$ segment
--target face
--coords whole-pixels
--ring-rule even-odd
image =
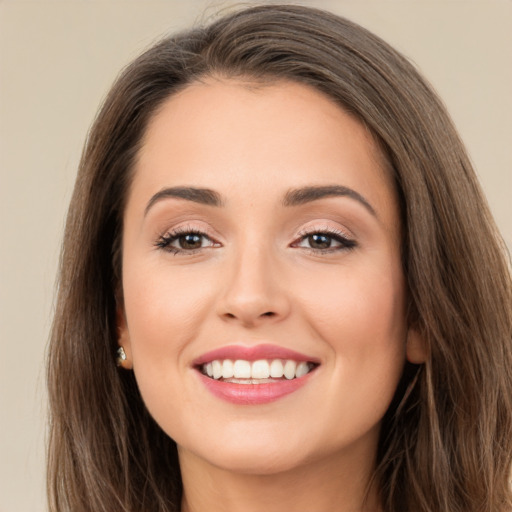
[[[398,210],[391,178],[367,130],[322,94],[301,84],[287,83],[259,86],[214,79],[191,86],[168,99],[149,124],[137,162],[124,217],[122,276],[124,310],[119,316],[119,342],[125,349],[147,408],[163,430],[177,442],[182,463],[188,457],[232,471],[271,474],[324,460],[365,459],[374,457],[380,422],[392,398],[404,364],[407,338],[404,282],[400,262],[400,230]]]

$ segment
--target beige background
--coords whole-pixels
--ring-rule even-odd
[[[62,226],[83,140],[100,101],[119,69],[160,34],[186,25],[216,11],[231,2],[181,1],[99,1],[83,0],[49,1],[0,1],[0,346],[0,512],[37,512],[45,510],[44,483],[45,396],[44,385],[44,355],[52,307],[53,287]],[[444,99],[468,147],[508,247],[512,247],[512,208],[509,201],[512,191],[512,0],[405,0],[309,1],[300,2],[326,8],[354,19],[385,38],[412,59],[425,73]]]

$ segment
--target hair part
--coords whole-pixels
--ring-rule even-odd
[[[509,479],[512,461],[512,296],[510,273],[502,243],[463,146],[441,101],[409,62],[380,39],[354,23],[323,11],[302,6],[255,6],[228,15],[208,25],[165,38],[136,59],[122,73],[108,95],[92,127],[81,160],[64,235],[57,305],[49,349],[48,380],[51,413],[48,464],[49,505],[52,512],[102,512],[148,510],[171,512],[180,509],[181,485],[176,445],[156,424],[145,408],[132,373],[116,369],[114,361],[117,344],[116,309],[120,291],[122,218],[137,156],[149,121],[166,99],[192,83],[208,77],[244,78],[256,84],[283,80],[299,82],[321,91],[367,127],[386,156],[397,187],[402,219],[402,255],[409,296],[408,322],[421,334],[430,355],[423,366],[408,365],[382,425],[375,480],[385,512],[506,512],[512,508]]]

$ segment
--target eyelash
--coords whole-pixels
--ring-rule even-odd
[[[358,245],[355,241],[347,236],[347,234],[339,230],[326,227],[322,229],[306,230],[299,232],[299,242],[294,242],[293,246],[297,246],[297,243],[303,242],[305,240],[309,237],[315,235],[323,235],[332,240],[340,244],[338,247],[330,247],[325,249],[303,248],[315,254],[319,253],[323,254],[354,249]]]
[[[171,244],[180,238],[186,235],[194,235],[211,240],[205,233],[197,229],[184,227],[185,228],[179,228],[164,235],[159,238],[156,243],[156,247],[176,255],[185,253],[188,255],[194,254],[205,247],[187,250],[171,246]]]
[[[322,235],[340,244],[338,247],[330,247],[323,249],[319,249],[302,247],[313,254],[323,254],[341,251],[347,251],[353,249],[357,246],[356,242],[341,231],[336,230],[329,228],[320,229],[299,232],[299,241],[293,243],[291,247],[296,247],[310,236],[317,235]],[[213,244],[208,247],[215,247],[216,243],[205,233],[197,229],[184,227],[186,228],[179,228],[162,236],[156,241],[155,245],[158,249],[162,249],[175,255],[183,254],[190,255],[195,254],[206,247],[191,249],[184,249],[171,246],[173,242],[186,235],[195,235],[199,237],[208,239]]]

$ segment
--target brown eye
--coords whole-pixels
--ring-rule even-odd
[[[186,250],[190,250],[197,249],[202,247],[202,242],[203,236],[198,234],[192,233],[188,233],[178,237],[177,241],[180,248]]]
[[[328,236],[324,234],[316,233],[318,234],[313,234],[308,236],[307,238],[309,245],[312,249],[317,249],[321,250],[330,248],[332,241],[332,237]]]
[[[206,234],[199,231],[184,229],[168,233],[157,240],[155,244],[156,247],[163,250],[177,255],[177,254],[190,255],[208,248],[219,247],[219,244],[213,240]]]
[[[332,231],[320,231],[305,233],[303,233],[299,241],[293,244],[293,246],[303,248],[318,253],[328,253],[352,249],[357,245],[355,241],[347,237],[347,235],[339,231]]]

